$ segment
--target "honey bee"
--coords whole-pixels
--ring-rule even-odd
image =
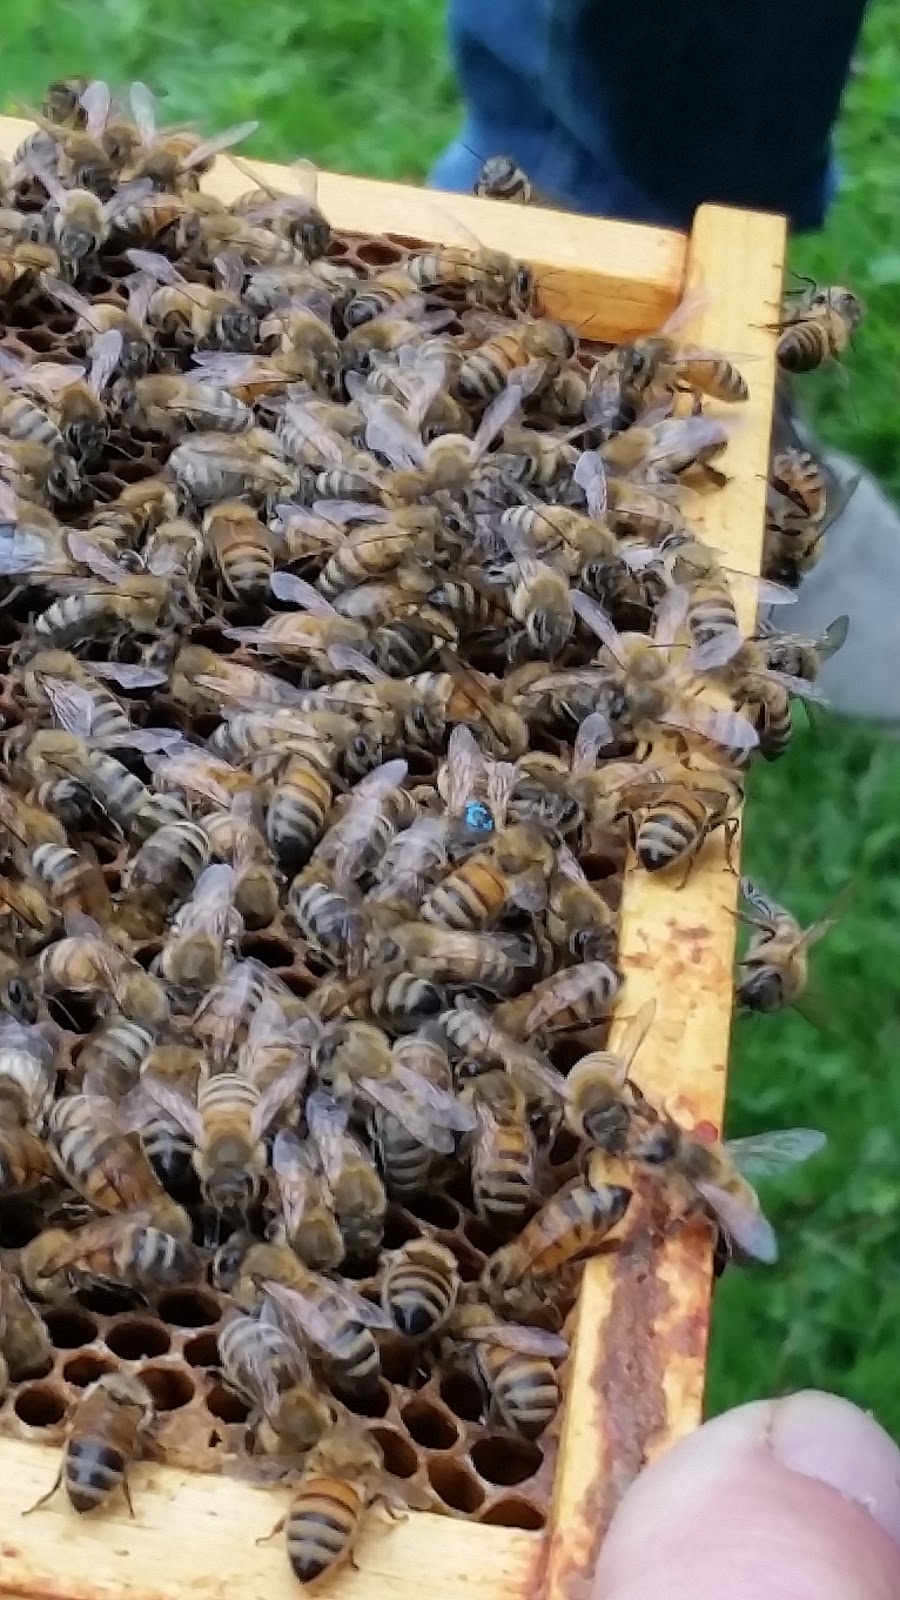
[[[279,1325],[301,1342],[309,1340],[327,1356],[330,1386],[351,1397],[370,1395],[378,1389],[381,1372],[379,1349],[371,1330],[391,1327],[382,1309],[349,1288],[348,1284],[316,1276],[283,1246],[254,1245],[245,1256],[235,1296],[239,1305],[258,1296],[260,1288],[277,1309]],[[272,1272],[272,1278],[263,1278],[266,1272]]]
[[[693,686],[676,677],[667,661],[686,610],[686,593],[676,588],[668,593],[657,610],[652,640],[638,634],[619,635],[601,606],[580,591],[573,591],[572,602],[580,618],[603,642],[619,669],[627,719],[636,737],[654,740],[660,727],[693,732],[729,750],[751,750],[759,741],[755,728],[737,712],[717,710],[692,699]],[[612,728],[607,742],[612,742]]]
[[[502,1006],[490,1014],[469,998],[457,997],[455,1006],[442,1012],[436,1021],[448,1043],[464,1061],[477,1063],[485,1068],[502,1068],[525,1092],[532,1107],[538,1109],[552,1126],[556,1123],[564,1092],[564,1080],[538,1048],[505,1030],[498,1020]]]
[[[463,1096],[471,1101],[477,1117],[477,1128],[471,1147],[472,1189],[476,1212],[482,1221],[507,1234],[521,1223],[526,1212],[537,1198],[536,1170],[537,1146],[530,1124],[527,1098],[519,1084],[501,1070],[493,1069],[476,1076],[463,1087]]]
[[[278,598],[291,600],[303,609],[272,616],[259,627],[237,627],[224,630],[227,637],[254,648],[290,660],[298,655],[326,656],[332,646],[360,647],[366,643],[367,631],[364,624],[343,617],[325,597],[304,580],[292,574],[280,571],[272,574],[271,587]]]
[[[281,1216],[272,1235],[277,1241],[281,1234],[303,1263],[313,1270],[330,1271],[339,1266],[345,1255],[344,1242],[315,1146],[311,1141],[303,1142],[289,1129],[281,1128],[275,1136],[272,1153],[272,1165],[281,1205]]]
[[[771,1265],[778,1259],[778,1243],[773,1229],[748,1178],[780,1172],[818,1153],[826,1143],[825,1134],[809,1129],[791,1129],[721,1143],[690,1136],[668,1118],[659,1118],[645,1106],[649,1121],[645,1131],[630,1139],[629,1157],[657,1168],[685,1186],[690,1197],[698,1196],[708,1206],[730,1243],[745,1255]]]
[[[548,879],[553,867],[553,849],[537,828],[524,824],[514,824],[498,832],[486,849],[470,856],[421,901],[419,912],[422,919],[450,928],[475,931],[489,927],[513,904],[527,910],[541,910],[546,904]]]
[[[487,404],[503,391],[515,369],[530,366],[533,376],[539,375],[541,384],[549,381],[575,353],[576,345],[573,335],[561,324],[546,320],[520,320],[514,323],[490,321],[478,314],[466,316],[466,331],[484,336],[484,342],[464,357],[457,381],[460,394],[469,403]]]
[[[284,236],[301,249],[307,260],[312,261],[326,255],[331,241],[331,227],[316,203],[317,191],[317,171],[310,162],[299,160],[291,164],[291,174],[301,186],[301,193],[281,193],[261,180],[257,172],[245,166],[239,158],[232,156],[231,162],[258,184],[257,188],[239,197],[230,207],[233,214],[247,219],[251,224],[269,229]]]
[[[146,321],[170,335],[179,347],[187,349],[222,348],[235,352],[250,351],[256,342],[258,324],[255,313],[242,302],[240,293],[244,276],[243,263],[229,252],[215,257],[215,287],[187,280],[168,259],[158,253],[141,249],[131,249],[127,253],[133,265],[157,285],[150,294],[146,306]],[[235,408],[241,404],[231,396]]]
[[[467,487],[494,439],[519,411],[532,380],[516,371],[507,385],[488,405],[473,439],[464,435],[440,434],[426,446],[402,405],[381,396],[356,396],[367,415],[365,440],[368,449],[385,457],[393,469],[381,476],[382,497],[387,505],[412,502],[440,490],[459,491]]]
[[[124,896],[117,910],[119,924],[134,938],[153,938],[162,932],[171,906],[191,893],[210,858],[211,843],[207,830],[198,823],[186,819],[164,823],[149,836],[130,860],[123,879]]]
[[[80,851],[67,847],[46,844],[37,846],[31,856],[32,868],[51,905],[63,916],[82,912],[103,926],[110,926],[114,920],[110,893],[96,857],[88,845],[83,845]]]
[[[107,560],[100,549],[87,539],[79,547],[92,552],[92,563],[102,573],[103,581],[86,581],[84,591],[54,602],[34,619],[29,645],[20,652],[25,655],[28,648],[66,648],[95,640],[122,637],[132,633],[151,634],[158,628],[168,601],[168,585],[160,578],[147,574],[131,574]]]
[[[396,1331],[411,1339],[420,1340],[432,1337],[445,1325],[454,1312],[460,1287],[458,1264],[452,1250],[434,1240],[416,1239],[382,1257],[379,1286],[382,1307]]]
[[[351,886],[337,884],[328,869],[314,861],[293,879],[288,891],[287,910],[306,941],[333,966],[345,964],[349,977],[357,976],[362,958],[365,929],[361,903]]]
[[[629,1076],[632,1064],[652,1024],[655,1013],[655,1001],[648,1001],[628,1022],[616,1049],[595,1050],[582,1057],[571,1069],[566,1079],[565,1090],[566,1102],[565,1123],[577,1137],[587,1139],[591,1145],[612,1155],[621,1155],[625,1151],[631,1126],[632,1104],[629,1095]]]
[[[114,824],[130,836],[140,841],[149,836],[157,825],[152,804],[154,798],[144,784],[114,757],[100,750],[91,749],[85,741],[65,731],[43,731],[33,736],[21,757],[23,768],[38,785],[56,781],[60,774],[67,774]]]
[[[384,1472],[381,1448],[375,1438],[354,1421],[335,1423],[321,1438],[310,1453],[288,1513],[272,1533],[285,1529],[288,1557],[294,1576],[307,1587],[333,1575],[353,1559],[352,1551],[367,1509],[380,1500],[395,1507],[398,1495]]]
[[[40,168],[35,174],[47,190],[53,203],[52,218],[52,238],[63,265],[79,271],[87,257],[95,255],[108,239],[115,219],[150,191],[144,186],[125,187],[104,203],[87,187],[64,188],[47,168]]]
[[[637,783],[627,791],[627,816],[637,859],[647,872],[657,872],[681,865],[684,869],[683,883],[705,842],[718,827],[726,832],[729,857],[737,834],[737,813],[743,799],[743,788],[739,775],[722,767],[704,767],[696,771],[674,764],[670,777],[644,785]]]
[[[3,1123],[0,1127],[0,1194],[6,1197],[24,1195],[42,1187],[56,1175],[51,1152],[41,1139],[25,1127]]]
[[[145,84],[137,82],[131,85],[129,100],[140,139],[140,145],[130,166],[122,176],[129,178],[146,178],[159,189],[170,190],[177,194],[196,186],[200,176],[209,170],[216,155],[249,137],[258,127],[258,121],[251,120],[229,128],[209,139],[204,139],[189,129],[173,128],[157,130],[153,95]]]
[[[46,1324],[23,1292],[21,1283],[13,1273],[0,1267],[0,1345],[9,1376],[15,1382],[27,1377],[41,1374],[49,1368],[54,1351]]]
[[[125,308],[118,299],[86,299],[78,290],[58,279],[59,263],[47,262],[41,277],[42,287],[49,297],[76,315],[74,334],[91,361],[94,384],[99,393],[109,380],[106,367],[117,347],[116,368],[123,377],[134,379],[147,373],[152,357],[150,338],[145,321],[147,297],[140,285],[129,284]],[[117,335],[121,343],[115,348],[109,335]]]
[[[696,311],[696,307],[687,301],[677,308],[660,333],[644,336],[619,350],[617,357],[620,378],[626,399],[631,396],[643,397],[651,389],[658,386],[673,388],[677,385],[685,386],[697,393],[725,402],[747,401],[749,392],[746,382],[732,362],[720,353],[681,343],[673,336],[679,324]]]
[[[203,528],[226,588],[234,598],[249,601],[259,600],[265,595],[274,566],[273,550],[268,531],[248,505],[238,501],[225,501],[216,505],[205,513]]]
[[[128,1287],[144,1297],[168,1286],[193,1280],[200,1271],[200,1258],[191,1244],[160,1229],[150,1221],[150,1213],[119,1213],[113,1216],[97,1219],[70,1233],[61,1228],[47,1228],[28,1243],[20,1255],[20,1269],[25,1286],[42,1300],[53,1304],[67,1301],[75,1290],[112,1284]]]
[[[242,931],[242,921],[235,907],[235,870],[226,864],[215,863],[204,868],[197,880],[190,898],[177,911],[159,957],[159,970],[167,982],[180,989],[206,989],[219,977],[228,952],[232,949]]]
[[[0,290],[6,298],[17,286],[27,287],[43,278],[46,273],[54,277],[62,268],[60,257],[56,250],[48,244],[40,244],[27,239],[0,244]]]
[[[833,928],[838,918],[828,913],[804,930],[791,913],[764,894],[750,878],[742,878],[741,892],[750,909],[746,917],[753,930],[739,968],[738,995],[740,1003],[749,1009],[764,1012],[776,1011],[795,1002],[806,988],[809,948]]]
[[[227,390],[212,383],[194,381],[186,376],[171,374],[156,374],[118,385],[114,396],[122,417],[129,425],[149,429],[173,438],[181,437],[186,422],[198,430],[217,430],[221,433],[240,433],[252,426],[253,412]]]
[[[230,862],[235,872],[234,905],[246,928],[253,930],[269,926],[275,920],[279,907],[279,888],[266,841],[252,814],[252,802],[245,807],[242,796],[237,796],[230,811],[208,814],[203,821],[213,855]]]
[[[321,762],[298,753],[288,755],[272,789],[266,816],[266,838],[279,864],[285,871],[296,871],[306,864],[325,829],[333,798],[333,776]]]
[[[847,347],[863,318],[865,308],[853,292],[841,286],[813,287],[793,304],[785,308],[778,330],[780,335],[776,352],[779,365],[784,370],[795,373],[814,370],[830,359],[837,359]]]
[[[824,517],[827,500],[826,470],[823,463],[806,450],[798,447],[788,447],[774,454],[771,460],[769,478],[771,488],[807,520],[817,523]]]
[[[567,1184],[538,1211],[512,1241],[494,1252],[486,1264],[482,1278],[482,1286],[491,1306],[502,1310],[506,1304],[514,1305],[517,1290],[522,1286],[543,1285],[569,1263],[589,1257],[624,1216],[631,1199],[631,1189],[602,1181],[602,1157],[593,1156],[584,1176]]]
[[[844,614],[834,619],[819,637],[805,637],[801,635],[761,631],[757,636],[768,669],[814,684],[824,663],[843,646],[849,631],[849,617]]]
[[[64,1180],[96,1210],[107,1214],[146,1213],[155,1226],[184,1244],[191,1239],[191,1223],[185,1211],[164,1192],[137,1138],[130,1132],[111,1101],[95,1094],[78,1094],[56,1100],[47,1117],[47,1137]]]
[[[107,1504],[115,1492],[121,1487],[132,1517],[134,1513],[127,1478],[127,1467],[139,1452],[143,1438],[148,1433],[154,1418],[154,1405],[147,1388],[135,1374],[104,1373],[87,1387],[79,1398],[69,1423],[61,1467],[51,1490],[28,1510],[33,1511],[47,1502],[62,1484],[73,1508],[79,1514],[94,1511]]]
[[[555,870],[550,883],[547,924],[549,935],[554,943],[580,962],[601,962],[609,966],[614,959],[616,947],[616,922],[613,913],[598,889],[591,885],[572,853],[565,845],[557,848]]]
[[[48,120],[67,126],[81,127],[86,125],[87,115],[83,105],[83,96],[92,81],[82,75],[69,78],[57,80],[50,84],[43,97],[42,109]]]
[[[155,761],[153,775],[154,788],[162,790],[181,789],[188,797],[199,796],[219,806],[229,806],[235,796],[248,792],[254,787],[252,778],[200,746],[181,741],[170,745],[164,754]]]
[[[137,1082],[142,1063],[154,1045],[154,1032],[118,1015],[107,1021],[101,1022],[87,1037],[78,1052],[78,1068],[84,1093],[106,1096],[114,1102],[119,1102]]]
[[[168,1022],[170,1014],[168,996],[159,981],[105,938],[102,930],[88,918],[70,918],[70,925],[78,925],[79,931],[48,945],[38,957],[38,977],[45,991],[110,997],[124,1017],[152,1028]]]
[[[481,247],[473,240],[474,250],[467,250],[458,246],[438,246],[431,251],[409,257],[405,267],[421,290],[426,292],[443,291],[458,292],[470,303],[494,310],[526,313],[530,310],[534,294],[534,276],[529,268],[502,253]]]
[[[365,1261],[376,1254],[382,1241],[387,1204],[387,1196],[374,1162],[366,1149],[348,1130],[349,1111],[316,1090],[307,1100],[306,1113],[311,1139],[315,1143],[329,1191],[336,1221],[341,1232],[347,1257],[352,1261]]]
[[[512,158],[506,155],[495,155],[485,159],[480,166],[473,189],[474,194],[487,198],[525,205],[550,205],[554,204],[535,188],[527,174]]]
[[[494,1014],[497,1026],[516,1038],[531,1039],[540,1033],[571,1027],[588,1027],[608,1014],[621,988],[621,978],[616,969],[603,960],[596,960],[560,970],[546,979],[541,980],[525,993],[498,1006]]]
[[[266,1313],[270,1308],[264,1304],[261,1315],[229,1314],[218,1332],[219,1355],[226,1383],[254,1407],[256,1427],[261,1422],[271,1433],[277,1446],[302,1454],[314,1447],[333,1421],[332,1409],[315,1392],[308,1363],[301,1348]]]
[[[263,1135],[277,1112],[302,1082],[304,1071],[299,1063],[288,1067],[262,1091],[254,1082],[235,1072],[205,1073],[200,1081],[193,1104],[178,1086],[145,1072],[142,1082],[150,1098],[188,1133],[194,1141],[194,1165],[204,1197],[219,1217],[243,1219],[258,1194],[268,1165]]]
[[[402,1110],[399,1116],[376,1101],[369,1115],[369,1129],[379,1160],[386,1189],[391,1197],[402,1199],[421,1193],[425,1188],[434,1163],[433,1140],[424,1142],[405,1126],[410,1119]],[[448,1094],[453,1089],[449,1061],[438,1030],[426,1025],[407,1037],[395,1041],[391,1051],[393,1068],[401,1075],[412,1073]]]
[[[348,329],[353,329],[396,309],[403,311],[405,303],[418,294],[419,286],[414,276],[403,265],[380,270],[360,284],[357,289],[343,309],[343,318]]]
[[[263,499],[266,495],[292,493],[298,486],[298,471],[273,453],[273,437],[260,429],[250,429],[240,434],[205,432],[185,439],[169,454],[167,468],[181,487],[189,493],[198,506],[207,506],[220,501],[248,497]]]
[[[794,589],[819,558],[825,534],[847,505],[859,482],[858,474],[849,475],[839,481],[822,465],[802,450],[785,450],[773,459],[767,498],[763,569],[766,577]]]
[[[5,357],[3,365],[10,383],[22,390],[37,394],[51,407],[52,416],[40,411],[22,395],[16,408],[10,403],[0,413],[0,424],[11,437],[33,437],[71,454],[82,467],[96,465],[108,438],[108,422],[102,395],[112,375],[121,363],[122,335],[117,329],[96,336],[90,348],[90,368],[86,382],[82,367],[45,362],[10,370],[11,358]],[[35,415],[28,417],[21,410],[27,405]],[[37,420],[43,417],[43,428]]]
[[[380,964],[389,971],[393,968],[436,986],[473,984],[498,993],[507,993],[514,984],[518,968],[527,965],[527,957],[515,935],[483,934],[461,929],[452,929],[424,922],[408,921],[392,927],[371,940]]]
[[[516,530],[507,524],[503,532],[511,548],[518,578],[510,598],[510,614],[523,626],[532,650],[552,660],[563,652],[574,631],[575,618],[570,587],[565,574],[550,562],[541,560],[529,551]]]
[[[188,645],[179,652],[173,663],[170,676],[170,690],[180,705],[193,712],[219,710],[224,700],[250,703],[266,707],[290,703],[297,696],[292,686],[279,679],[201,646]]]
[[[451,1322],[452,1346],[447,1345],[451,1361],[461,1361],[479,1382],[500,1422],[526,1438],[537,1438],[554,1419],[561,1403],[560,1383],[552,1361],[567,1357],[568,1347],[563,1337],[543,1330],[499,1321],[487,1306],[471,1303],[458,1306]]]

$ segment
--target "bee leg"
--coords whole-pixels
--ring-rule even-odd
[[[268,1542],[283,1530],[287,1521],[286,1515],[278,1521],[269,1534],[258,1537],[254,1543],[258,1546]]]
[[[739,876],[739,866],[734,863],[734,852],[739,834],[739,821],[735,818],[725,822],[723,829],[726,836],[726,864],[729,871],[735,876]]]
[[[50,1490],[29,1507],[20,1514],[24,1515],[29,1515],[43,1506],[51,1500],[62,1483],[63,1477],[63,1467],[61,1465],[56,1478]]]
[[[127,1475],[123,1475],[122,1482],[122,1487],[123,1493],[130,1517],[135,1521],[135,1513],[128,1482]]]

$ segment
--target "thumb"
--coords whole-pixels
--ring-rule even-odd
[[[761,1600],[899,1600],[900,1593],[900,1451],[873,1419],[850,1404],[831,1395],[809,1391],[776,1401],[751,1403],[706,1424],[642,1474],[628,1491],[611,1524],[596,1570],[592,1600]]]

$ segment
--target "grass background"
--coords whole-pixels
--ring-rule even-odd
[[[900,745],[867,728],[825,723],[797,738],[786,760],[755,775],[748,821],[748,867],[811,921],[848,876],[857,882],[852,907],[814,958],[826,1021],[817,1031],[798,1015],[738,1023],[728,1127],[733,1134],[804,1123],[824,1128],[831,1139],[828,1153],[769,1196],[773,1219],[783,1230],[783,1260],[774,1270],[727,1274],[716,1303],[709,1406],[714,1408],[805,1384],[828,1386],[870,1408],[900,1437],[900,1388],[896,1381],[896,1329],[900,1320],[900,1257],[897,1222],[900,1188]],[[29,102],[52,77],[79,70],[120,84],[139,76],[167,95],[163,120],[192,117],[210,131],[253,115],[264,124],[249,147],[261,157],[303,156],[347,171],[418,179],[455,125],[457,109],[438,0],[273,0],[249,7],[214,0],[46,0],[36,7],[0,0],[0,103]],[[792,264],[822,281],[849,281],[867,300],[869,313],[843,384],[834,368],[809,381],[805,391],[826,438],[857,455],[900,496],[897,390],[900,370],[900,215],[896,187],[900,150],[900,10],[889,0],[874,0],[840,126],[843,187],[824,235],[795,244]]]

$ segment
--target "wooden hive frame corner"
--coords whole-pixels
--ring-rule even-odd
[[[425,1582],[433,1600],[521,1600],[540,1589],[553,1600],[571,1600],[589,1578],[605,1528],[620,1495],[640,1467],[698,1424],[701,1414],[712,1268],[709,1230],[692,1226],[663,1239],[644,1227],[586,1269],[578,1310],[550,1524],[545,1535],[418,1512],[388,1530],[372,1518],[356,1551],[357,1569],[345,1568],[327,1589],[336,1600],[418,1600]],[[546,310],[594,338],[621,341],[659,327],[688,289],[704,292],[690,338],[740,359],[751,391],[724,461],[731,481],[704,502],[694,523],[732,569],[759,573],[775,367],[773,324],[780,305],[785,230],[782,218],[713,206],[700,207],[689,239],[678,233],[321,173],[319,201],[336,230],[456,243],[469,236],[535,265]],[[41,1444],[0,1437],[3,1525],[0,1540],[0,1594],[28,1600],[230,1600],[233,1593],[296,1600],[297,1589],[280,1540],[257,1546],[286,1508],[287,1490],[256,1491],[235,1478],[198,1476],[146,1462],[133,1469],[134,1522],[121,1501],[93,1517],[76,1518],[61,1495],[32,1518],[19,1515],[48,1490],[57,1457]],[[628,1017],[650,996],[656,1000],[655,1019],[638,1058],[637,1077],[643,1091],[688,1125],[722,1128],[729,1038],[737,880],[716,837],[680,892],[631,870],[623,895],[620,957],[626,980],[617,1011]],[[205,186],[228,201],[247,187],[247,177],[226,159],[217,163]],[[0,154],[10,156],[33,125],[0,117]],[[267,182],[285,190],[298,188],[290,168],[248,163]],[[753,624],[753,604],[748,587],[738,598],[743,626]]]

